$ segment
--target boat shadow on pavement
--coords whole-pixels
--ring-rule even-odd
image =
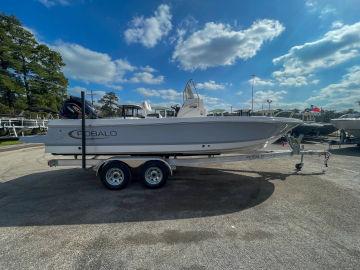
[[[267,180],[284,180],[289,174],[204,168],[178,168],[174,176],[169,179],[167,185],[161,189],[153,190],[146,189],[136,180],[125,189],[120,191],[112,191],[105,189],[92,171],[84,171],[80,169],[70,169],[54,170],[23,176],[0,184],[0,226],[30,226],[74,224],[91,224],[178,219],[212,216],[237,212],[260,204],[269,198],[274,191],[274,184]],[[249,172],[254,174],[249,176]]]

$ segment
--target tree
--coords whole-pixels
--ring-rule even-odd
[[[107,117],[112,117],[116,116],[117,111],[119,106],[118,103],[118,98],[114,92],[110,92],[106,94],[99,100],[99,103],[102,105],[100,109],[101,113],[102,116]]]
[[[14,17],[0,14],[0,104],[3,111],[7,108],[14,111],[25,110],[33,110],[40,107],[44,107],[54,110],[58,110],[65,96],[67,86],[68,82],[61,70],[64,65],[60,54],[52,50],[45,45],[37,43],[32,33],[22,27],[21,23]]]
[[[13,56],[14,46],[10,32],[14,32],[14,28],[13,26],[19,23],[14,17],[10,17],[4,16],[0,14],[0,96],[0,100],[2,111],[10,112],[11,108],[14,108],[16,101],[20,98],[23,93],[23,88],[22,90],[21,83],[15,74],[16,66],[16,62]]]
[[[44,107],[54,110],[58,110],[60,105],[64,99],[66,95],[66,91],[67,81],[60,69],[64,66],[60,54],[51,50],[45,45],[38,45],[36,49],[36,60],[34,66],[34,70],[36,71],[36,75],[32,77],[30,81],[31,89],[31,105],[34,104],[37,106]]]

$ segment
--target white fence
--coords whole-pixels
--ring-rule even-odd
[[[4,131],[3,134],[10,137],[17,137],[21,134],[23,136],[25,131],[31,131],[36,129],[42,131],[47,131],[47,126],[48,120],[46,119],[37,119],[15,118],[0,118],[0,131]]]

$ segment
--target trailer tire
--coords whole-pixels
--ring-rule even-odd
[[[125,163],[118,161],[110,161],[103,166],[99,172],[100,178],[105,187],[111,190],[119,190],[125,188],[129,183],[131,179],[131,173],[130,169]]]
[[[296,164],[295,165],[295,170],[297,171],[301,171],[303,167],[303,163],[298,163]]]
[[[166,182],[170,173],[170,170],[163,162],[159,161],[149,161],[147,162],[141,166],[141,170],[140,174],[142,179],[142,184],[148,188],[153,189],[159,188],[165,185]]]

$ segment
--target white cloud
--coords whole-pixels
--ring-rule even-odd
[[[273,76],[280,82],[280,84],[297,86],[310,84],[319,82],[313,79],[313,73],[319,70],[329,68],[343,63],[360,55],[360,22],[351,25],[346,25],[328,32],[321,38],[315,41],[292,47],[287,54],[274,59],[273,60],[273,64],[282,65],[282,70],[273,72]]]
[[[125,72],[130,71],[130,72],[136,70],[137,68],[129,63],[127,60],[119,59],[118,59],[114,61],[118,69],[118,73],[119,72],[121,73],[117,75],[120,75],[121,77],[123,76]]]
[[[51,47],[60,53],[65,63],[64,72],[70,78],[86,82],[105,83],[111,83],[115,81],[120,81],[125,73],[125,72],[134,70],[133,66],[125,60],[118,59],[113,61],[108,54],[94,51],[77,44],[60,42]]]
[[[320,105],[328,108],[335,109],[341,109],[356,108],[357,104],[355,103],[360,100],[360,66],[355,66],[349,69],[348,68],[348,73],[344,75],[340,82],[328,85],[320,90],[317,95],[315,95],[307,99],[308,103]]]
[[[209,110],[220,108],[225,109],[230,109],[231,105],[223,100],[223,99],[217,97],[213,97],[205,95],[199,95],[201,99],[203,99],[205,107]]]
[[[250,79],[249,78],[248,82],[251,86],[252,85],[254,81],[254,85],[257,86],[273,86],[274,84],[275,83],[271,80],[268,80],[262,79],[258,77],[255,77]]]
[[[316,0],[306,0],[305,3],[305,5],[310,12],[314,13],[316,12],[317,13],[319,18],[322,19],[326,19],[328,16],[337,14],[336,13],[336,9],[333,6],[329,5],[326,1],[320,2]]]
[[[271,108],[276,108],[284,110],[291,110],[296,109],[303,110],[308,107],[309,107],[309,104],[307,102],[299,101],[293,102],[289,102],[279,101],[281,102],[271,103]]]
[[[143,96],[147,98],[160,98],[167,101],[168,102],[177,103],[181,103],[182,93],[177,91],[173,89],[169,89],[159,90],[144,88],[137,88],[136,91]],[[216,97],[212,97],[205,95],[199,95],[204,101],[205,106],[209,109],[220,108],[230,108],[231,105],[225,102],[221,99]],[[162,102],[162,103],[157,102],[156,104],[160,104],[163,106],[169,106],[169,104],[167,103]]]
[[[241,59],[245,60],[256,55],[265,41],[270,41],[281,34],[285,28],[279,21],[265,19],[254,22],[248,29],[238,31],[232,30],[230,26],[221,23],[217,24],[213,22],[206,23],[204,28],[193,33],[185,39],[181,35],[175,48],[172,58],[175,61],[179,61],[181,67],[186,70],[205,69],[216,66],[231,65],[235,63],[237,59]]]
[[[159,97],[160,95],[158,91],[158,90],[149,89],[141,87],[142,88],[137,88],[136,91],[140,94],[146,97]]]
[[[236,92],[236,95],[240,96],[243,95],[243,91],[240,91]]]
[[[218,105],[224,102],[220,99],[221,98],[206,96],[208,95],[200,95],[200,98],[203,99],[205,104],[215,106],[213,105]]]
[[[157,70],[153,68],[148,65],[144,67],[142,67],[138,68],[142,71],[152,73],[156,72]]]
[[[155,84],[159,84],[163,82],[164,80],[164,76],[158,75],[160,76],[154,76],[152,73],[144,71],[145,72],[138,72],[134,74],[134,75],[129,81],[134,83],[138,83]]]
[[[287,92],[283,90],[279,91],[269,90],[261,90],[259,91],[254,92],[254,110],[259,110],[263,108],[265,108],[266,109],[268,105],[267,100],[271,100],[271,107],[273,108],[278,107],[282,107],[278,105],[280,104],[284,104],[282,101],[287,93]],[[244,103],[245,107],[247,107],[251,108],[252,101],[251,98]]]
[[[162,37],[166,36],[172,28],[170,8],[167,4],[163,4],[158,7],[153,16],[148,18],[140,17],[136,17],[131,21],[130,26],[124,33],[125,39],[128,43],[140,43],[144,46],[149,48],[153,47],[160,41]]]
[[[146,88],[140,87],[142,88],[137,88],[136,91],[138,93],[146,98],[159,98],[164,100],[168,102],[177,103],[181,103],[182,95],[182,93],[177,91],[173,89],[161,89],[159,90]],[[218,108],[230,108],[231,105],[225,102],[221,99],[217,97],[212,97],[205,95],[199,95],[204,101],[205,106],[209,109]],[[149,103],[155,104],[155,103],[159,105],[160,104],[163,106],[168,106],[169,104],[167,103],[151,102]]]
[[[327,5],[321,9],[320,13],[319,18],[323,19],[330,15],[335,15],[336,13],[336,9],[328,5]]]
[[[173,101],[178,100],[182,97],[182,93],[177,91],[173,89],[166,89],[158,90],[145,88],[141,87],[142,88],[137,88],[136,91],[140,94],[145,97],[157,97],[162,99],[167,100]]]
[[[199,89],[210,90],[221,90],[225,89],[225,85],[220,83],[216,83],[215,81],[211,80],[209,80],[209,81],[201,83],[196,83],[196,87]]]
[[[256,91],[254,94],[254,103],[260,104],[267,103],[265,102],[269,99],[272,100],[273,103],[280,102],[284,97],[284,96],[287,92],[283,90],[281,91],[266,90],[262,90],[260,91]],[[246,102],[251,103],[251,99]]]
[[[276,79],[278,84],[282,86],[293,86],[297,87],[306,85],[311,84],[316,84],[320,81],[319,80],[315,79],[312,79],[313,75],[301,76],[303,75],[293,76],[283,76],[283,73],[278,71],[275,71],[273,74]]]
[[[119,91],[123,89],[123,86],[119,85],[116,83],[110,83],[104,84],[105,86],[112,89],[116,91]]]
[[[315,0],[305,0],[305,6],[311,10],[312,10],[317,7],[317,1]]]
[[[38,0],[38,2],[39,2],[48,8],[49,8],[56,5],[60,5],[64,6],[69,5],[69,1],[67,0]]]
[[[340,28],[344,26],[344,23],[342,21],[336,20],[338,21],[334,21],[331,26],[332,29],[335,29]]]
[[[80,96],[82,90],[83,91],[84,91],[86,95],[86,99],[89,100],[91,100],[91,90],[88,89],[83,87],[77,86],[75,87],[69,88],[69,94],[72,95]],[[98,100],[102,98],[106,93],[105,91],[99,90],[95,90],[93,91],[92,92],[93,98],[94,100]]]
[[[186,34],[187,33],[194,31],[192,30],[198,28],[198,23],[199,23],[193,16],[189,15],[188,15],[180,21],[177,26],[175,33],[169,38],[170,44],[174,44],[177,40],[183,38]]]
[[[26,26],[22,26],[24,29],[28,31],[34,36],[35,40],[39,42],[40,43],[44,43],[42,42],[41,41],[41,37],[39,33],[34,29],[30,27]]]
[[[118,90],[123,88],[117,83],[124,83],[128,82],[150,84],[161,84],[164,80],[164,76],[161,75],[155,76],[152,73],[157,71],[155,69],[149,66],[141,67],[135,67],[126,60],[122,59],[112,59],[108,54],[94,51],[77,44],[61,42],[50,46],[62,55],[63,61],[65,62],[64,73],[70,78],[86,82],[100,83]]]

